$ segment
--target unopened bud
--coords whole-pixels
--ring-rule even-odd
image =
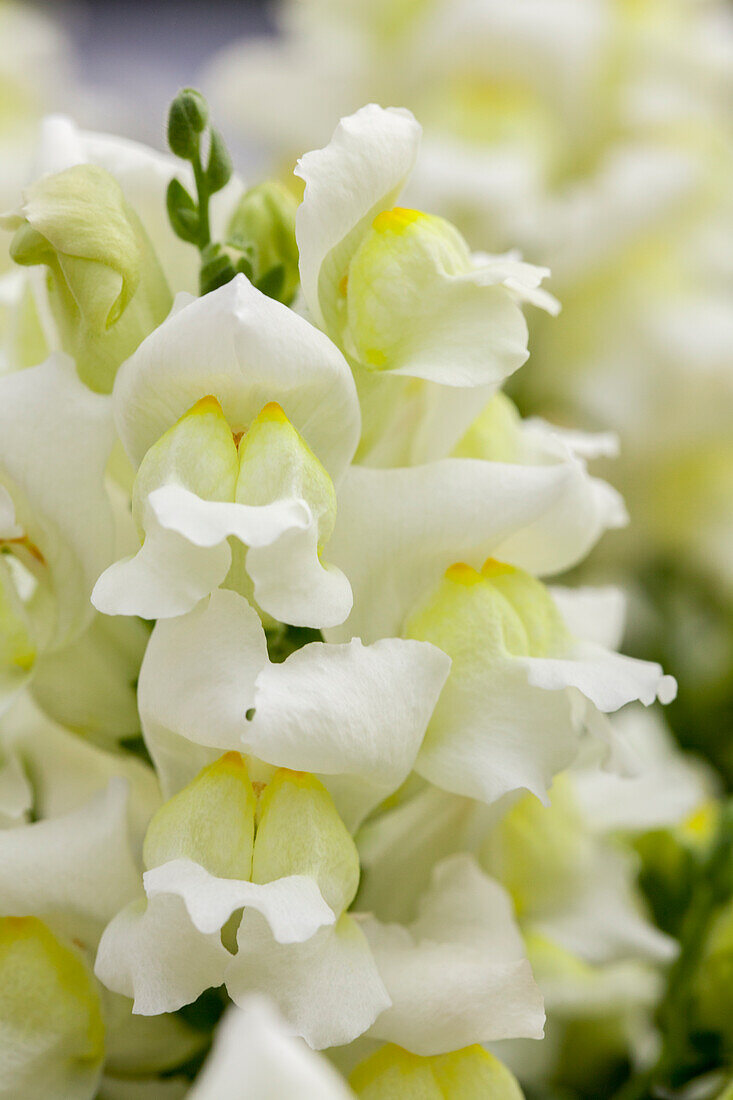
[[[230,221],[229,234],[232,243],[252,256],[252,281],[263,292],[288,305],[292,300],[299,282],[298,263],[298,250],[295,238],[295,214],[298,204],[296,198],[281,184],[271,181],[252,187],[243,196]]]
[[[28,191],[20,214],[5,220],[6,226],[16,229],[11,245],[11,256],[20,265],[45,264],[49,270],[49,299],[63,349],[75,359],[79,376],[92,390],[110,392],[118,366],[167,315],[172,301],[167,282],[151,244],[134,210],[129,206],[116,180],[100,166],[78,165],[36,181]]]
[[[208,106],[203,96],[196,89],[184,88],[172,101],[169,111],[167,133],[169,147],[175,155],[187,160],[192,160],[198,151],[200,135],[206,127],[209,115]]]

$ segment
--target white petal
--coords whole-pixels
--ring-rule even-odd
[[[284,663],[268,665],[258,679],[254,717],[242,729],[241,742],[248,751],[272,764],[321,774],[345,822],[352,828],[381,800],[401,785],[414,765],[426,726],[449,671],[450,661],[439,649],[427,643],[387,639],[366,647],[357,639],[346,645],[309,644],[288,657]]]
[[[58,354],[39,365],[0,377],[0,481],[6,478],[14,496],[15,521],[37,546],[48,566],[58,604],[55,638],[60,638],[90,619],[89,593],[96,578],[112,557],[114,534],[112,511],[104,486],[104,473],[113,440],[110,399],[93,393],[78,380],[72,361]]]
[[[247,553],[247,569],[254,584],[254,595],[259,606],[276,619],[293,625],[325,628],[342,623],[349,614],[353,602],[351,588],[347,577],[335,566],[321,562],[318,552],[318,529],[314,522],[306,529],[290,528],[273,545],[265,548],[253,547]]]
[[[110,989],[134,1000],[133,1012],[144,1015],[154,1015],[173,1011],[193,1001],[207,988],[221,985],[230,956],[221,943],[220,933],[205,935],[195,929],[180,898],[167,894],[147,903],[144,898],[137,898],[118,913],[105,929],[100,942],[95,965],[96,976]]]
[[[635,706],[621,712],[611,720],[619,735],[634,748],[638,765],[637,775],[621,777],[601,768],[595,763],[573,772],[573,790],[591,828],[602,832],[626,829],[642,831],[670,827],[680,823],[711,795],[715,787],[714,778],[702,761],[681,752],[656,711]]]
[[[161,796],[154,770],[130,753],[109,752],[70,732],[51,720],[35,704],[30,696],[24,695],[2,719],[2,735],[32,777],[32,803],[36,817],[44,819],[66,815],[80,808],[96,795],[102,795],[113,777],[120,777],[129,784],[129,821],[131,838],[136,847],[141,843],[150,818],[160,804]]]
[[[673,959],[679,948],[675,941],[660,931],[643,913],[637,897],[631,887],[634,872],[624,852],[599,848],[583,883],[583,889],[558,913],[536,922],[537,930],[590,962],[605,962],[620,958],[636,957],[662,961]]]
[[[300,256],[301,285],[309,309],[317,324],[330,329],[335,318],[328,316],[324,301],[331,297],[366,229],[378,211],[393,206],[415,163],[422,129],[409,111],[370,104],[340,121],[327,147],[301,156],[295,171],[305,182],[305,194],[296,216],[296,235]]]
[[[130,458],[137,465],[150,446],[200,398],[212,393],[219,401],[233,432],[245,430],[267,403],[276,400],[335,481],[341,476],[356,448],[361,423],[352,375],[345,360],[330,340],[293,311],[255,290],[242,274],[204,297],[183,302],[142,344],[118,372],[113,397],[117,429]]]
[[[35,915],[48,920],[52,926],[90,946],[94,944],[104,924],[139,891],[139,875],[130,852],[127,831],[128,784],[123,780],[114,778],[107,787],[79,809],[65,815],[0,832],[0,911],[7,915]]]
[[[381,924],[373,918],[365,918],[362,924],[393,1003],[370,1028],[370,1036],[392,1042],[423,1056],[445,1053],[474,1043],[513,1037],[541,1038],[544,1016],[541,997],[524,954],[523,941],[515,923],[510,900],[502,887],[482,873],[470,856],[457,854],[436,866],[431,887],[423,900],[419,917],[409,928]]]
[[[101,575],[94,586],[91,599],[97,610],[108,615],[136,615],[146,619],[164,619],[186,614],[205,596],[216,589],[226,576],[231,565],[231,549],[225,541],[210,547],[197,546],[181,535],[160,526],[148,510],[145,542],[134,556],[122,559],[109,566]]]
[[[161,527],[178,533],[197,546],[208,548],[216,546],[231,535],[252,548],[268,547],[290,528],[305,529],[312,520],[310,511],[305,501],[283,499],[263,506],[249,506],[244,504],[202,500],[199,496],[179,485],[167,485],[151,492],[147,500]]]
[[[426,643],[388,638],[366,648],[357,640],[345,645],[308,644],[280,663],[269,664],[261,621],[244,598],[228,590],[219,590],[190,615],[156,625],[140,673],[138,697],[145,734],[159,768],[162,756],[176,756],[170,732],[203,746],[249,752],[272,765],[317,773],[323,777],[347,823],[353,825],[404,781],[412,768],[429,718],[449,671],[449,660],[440,650]]]
[[[551,586],[549,590],[570,632],[574,637],[592,642],[612,650],[617,650],[621,644],[625,627],[626,611],[626,595],[622,590],[611,586],[596,588],[589,587],[571,588]]]
[[[231,960],[226,977],[227,989],[236,1004],[250,991],[265,993],[273,998],[291,1030],[317,1049],[346,1044],[364,1032],[390,1002],[363,933],[353,918],[344,914],[334,927],[323,928],[305,943],[285,945],[276,943],[263,918],[254,912],[245,911],[237,936],[238,952]]]
[[[334,923],[334,914],[323,899],[315,880],[303,875],[292,875],[263,884],[215,877],[198,864],[186,859],[177,859],[145,872],[143,878],[148,899],[152,899],[164,894],[174,894],[183,900],[192,922],[200,932],[207,934],[220,930],[234,912],[243,907],[256,909],[265,919],[278,943],[299,943],[311,937],[320,927]]]
[[[244,598],[229,590],[214,591],[209,599],[187,615],[157,623],[153,631],[141,669],[138,687],[139,706],[144,732],[151,725],[158,725],[200,744],[223,750],[241,748],[240,736],[245,724],[245,714],[255,703],[255,680],[267,661],[266,640],[259,617]]]
[[[632,701],[640,700],[646,707],[658,700],[663,703],[669,703],[676,696],[676,683],[672,677],[664,674],[660,665],[615,653],[591,642],[579,641],[565,658],[515,658],[526,669],[529,684],[550,691],[556,691],[569,687],[575,687],[602,712],[612,712]]]
[[[411,468],[385,470],[351,467],[340,489],[338,522],[329,546],[329,556],[348,575],[354,594],[354,609],[344,625],[328,631],[328,640],[341,641],[357,635],[365,641],[400,633],[405,617],[421,597],[437,584],[446,567],[459,560],[480,566],[489,555],[541,574],[564,570],[585,554],[601,530],[593,510],[569,521],[569,514],[578,504],[578,466],[571,464],[526,466],[454,458]]]
[[[310,1052],[306,1046],[292,1037],[283,1021],[264,998],[254,996],[242,998],[242,1007],[231,1008],[217,1027],[213,1050],[187,1096],[191,1100],[253,1100],[267,1096],[283,1100],[353,1100],[351,1092],[327,1060]]]

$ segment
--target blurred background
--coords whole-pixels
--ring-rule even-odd
[[[180,85],[195,84],[204,90],[247,183],[273,174],[289,181],[296,156],[327,141],[340,116],[370,101],[411,107],[426,130],[422,157],[406,203],[453,219],[474,248],[495,252],[518,248],[528,261],[552,267],[551,289],[564,305],[559,319],[529,315],[531,357],[508,389],[522,415],[538,415],[577,430],[615,432],[621,444],[618,458],[595,460],[594,468],[623,491],[632,520],[627,530],[609,535],[575,580],[619,583],[631,597],[626,650],[661,661],[680,680],[680,694],[667,715],[681,744],[701,749],[733,784],[733,217],[732,176],[733,6],[726,0],[328,0],[77,3],[0,1],[0,198],[10,206],[32,161],[35,125],[45,111],[68,111],[85,127],[110,130],[161,148],[167,104]]]

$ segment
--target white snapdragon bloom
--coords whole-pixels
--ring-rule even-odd
[[[491,558],[478,571],[461,562],[449,568],[437,589],[418,607],[405,625],[405,636],[432,641],[452,657],[451,674],[431,720],[416,768],[425,778],[446,789],[490,801],[523,787],[543,799],[552,776],[571,764],[577,752],[579,734],[584,728],[608,742],[611,755],[621,755],[604,716],[638,699],[648,706],[657,700],[671,702],[676,692],[675,680],[664,676],[659,665],[622,656],[602,644],[571,633],[562,606],[573,606],[572,594],[565,593],[559,606],[547,588],[526,572]],[[596,619],[602,614],[602,603],[593,609]]]
[[[350,371],[338,351],[322,334],[285,307],[259,293],[240,275],[221,289],[195,301],[180,300],[178,310],[146,340],[118,374],[113,399],[118,432],[137,473],[133,494],[133,513],[144,540],[138,554],[113,566],[98,581],[92,598],[98,609],[109,614],[138,614],[148,619],[181,615],[225,581],[251,595],[265,613],[291,624],[317,627],[342,622],[351,608],[351,590],[342,571],[320,560],[336,520],[335,486],[352,456],[359,425],[359,411]]]
[[[371,1036],[397,1042],[418,1054],[443,1053],[483,1038],[541,1035],[543,1012],[505,894],[469,862],[438,869],[432,891],[424,897],[420,919],[408,930],[382,925],[373,918],[348,914],[360,878],[356,849],[323,786],[311,776],[279,768],[269,780],[251,783],[243,757],[230,752],[207,767],[154,815],[144,843],[146,897],[132,903],[113,920],[102,937],[96,972],[109,987],[135,999],[136,1011],[148,1014],[169,1010],[194,999],[204,988],[224,982],[237,1003],[254,990],[274,997],[291,1029],[317,1048],[348,1043],[368,1029]],[[471,974],[472,994],[467,1001],[454,993]],[[236,955],[227,949],[236,932]],[[225,848],[222,837],[237,838]],[[229,920],[243,909],[241,919]]]
[[[292,1027],[318,1047],[348,1042],[373,1025],[372,1035],[409,1046],[415,1053],[441,1053],[490,1035],[539,1033],[541,1011],[528,970],[512,934],[509,908],[474,868],[459,866],[445,871],[424,901],[424,921],[401,931],[345,912],[356,890],[356,879],[324,897],[331,909],[311,911],[305,897],[293,891],[288,908],[301,923],[282,925],[266,902],[275,883],[258,875],[251,883],[269,882],[265,890],[222,870],[212,878],[215,847],[198,859],[199,868],[170,863],[182,850],[167,851],[168,865],[145,872],[146,898],[115,919],[106,932],[97,966],[99,975],[120,992],[135,993],[141,1011],[159,1011],[196,996],[202,987],[224,981],[235,1001],[254,988],[275,997]],[[318,771],[353,825],[404,781],[412,767],[433,706],[447,673],[447,657],[423,643],[387,639],[372,646],[310,643],[278,665],[267,662],[262,628],[254,611],[235,593],[220,591],[189,615],[160,623],[152,636],[140,678],[140,705],[146,739],[168,787],[179,791],[168,804],[172,845],[196,818],[191,801],[214,812],[215,799],[196,792],[241,760],[234,747],[269,765],[256,764],[266,783],[255,833],[254,868],[259,844],[272,852],[303,832],[294,792],[328,806],[326,792],[315,779],[282,770],[283,766]],[[178,966],[171,928],[160,914],[163,899],[171,907],[171,894],[183,898],[198,935],[209,937],[209,947],[200,951],[202,970],[194,972],[188,962],[193,942]],[[210,937],[241,904],[245,906],[233,958],[213,943]],[[453,995],[445,977],[474,972],[475,993],[466,1005]],[[435,1030],[408,1029],[419,1005],[436,1020]],[[160,936],[166,941],[166,979],[153,977]],[[280,874],[315,873],[297,852]],[[181,785],[206,757],[215,761],[180,791]],[[507,1011],[509,992],[517,998],[517,1017]],[[323,840],[309,848],[325,851]],[[490,953],[487,943],[504,944]],[[265,806],[274,808],[266,823]]]
[[[344,350],[354,369],[365,419],[362,449],[368,456],[374,431],[387,432],[404,403],[428,384],[470,391],[447,398],[459,407],[457,430],[459,434],[502,381],[527,360],[527,327],[519,305],[529,301],[554,311],[555,301],[538,287],[548,271],[519,262],[515,257],[473,256],[461,235],[444,219],[395,205],[415,163],[421,130],[410,112],[371,105],[341,121],[328,147],[303,155],[296,170],[307,186],[296,220],[303,298],[314,321]]]

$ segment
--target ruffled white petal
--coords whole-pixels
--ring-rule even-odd
[[[219,931],[205,936],[193,926],[182,900],[174,895],[162,895],[149,902],[139,897],[121,910],[107,926],[100,942],[95,965],[95,974],[108,988],[134,1000],[133,1012],[143,1015],[154,1015],[173,1011],[193,1001],[207,988],[221,985],[230,955],[222,944]]]
[[[160,526],[148,508],[146,537],[139,551],[110,565],[99,577],[92,592],[91,601],[98,611],[108,615],[137,615],[145,619],[165,619],[185,614],[224,581],[231,564],[231,550],[226,541],[207,547],[197,546],[182,535]]]
[[[413,767],[429,718],[447,676],[450,662],[444,653],[428,643],[390,638],[366,647],[357,639],[346,645],[309,643],[279,664],[268,663],[264,634],[258,616],[241,596],[222,589],[187,616],[157,624],[151,638],[139,677],[139,702],[146,738],[163,776],[170,770],[165,758],[176,751],[170,741],[173,732],[199,745],[245,751],[271,764],[320,774],[352,828],[365,814],[402,783]]]
[[[285,945],[276,942],[263,918],[254,912],[245,911],[237,936],[238,952],[232,959],[226,975],[227,990],[237,1004],[249,992],[262,992],[273,998],[291,1031],[303,1037],[309,1045],[317,1049],[349,1043],[365,1031],[390,1001],[362,930],[354,919],[345,913],[333,927],[324,928],[305,943]]]
[[[369,1035],[395,1043],[421,1056],[440,1054],[475,1043],[513,1037],[542,1038],[544,1017],[541,995],[533,979],[520,934],[514,921],[511,902],[503,888],[483,873],[468,855],[455,855],[437,865],[430,888],[421,901],[420,914],[411,926],[383,925],[373,918],[363,918],[362,925],[393,1003],[370,1029]]]
[[[235,911],[244,907],[254,909],[265,918],[276,941],[280,943],[299,943],[310,938],[320,928],[335,921],[334,914],[323,899],[315,880],[303,875],[292,875],[263,884],[215,877],[198,864],[186,859],[177,859],[145,872],[143,879],[148,898],[153,899],[163,895],[175,895],[182,899],[195,929],[207,935],[220,930]]]
[[[517,662],[526,669],[529,684],[552,692],[567,688],[576,688],[602,712],[612,712],[633,701],[640,700],[646,707],[658,700],[663,703],[670,703],[676,695],[676,683],[673,677],[666,675],[658,664],[621,655],[590,642],[577,641],[568,655],[561,658],[538,658],[526,657],[516,658]]]
[[[315,522],[304,528],[293,526],[284,532],[273,545],[266,547],[251,547],[247,554],[247,569],[254,586],[254,596],[259,606],[276,619],[293,625],[326,628],[342,623],[350,612],[353,601],[351,587],[347,578],[338,567],[322,562],[318,552],[318,530]]]

